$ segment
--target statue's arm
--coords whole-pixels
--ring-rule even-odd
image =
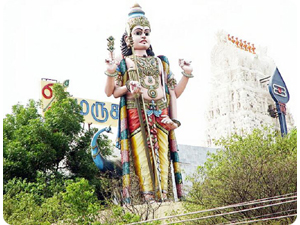
[[[123,86],[121,85],[122,83],[118,78],[122,76],[119,74],[115,77],[117,78],[108,76],[107,77],[105,88],[105,92],[108,97],[110,97],[112,95],[116,98],[120,97],[127,93],[128,91],[127,87],[124,84]]]
[[[167,85],[168,87],[170,100],[169,105],[169,115],[163,115],[164,119],[163,118],[162,122],[168,124],[169,129],[172,130],[177,128],[181,125],[176,122],[173,121],[178,121],[177,118],[177,99],[175,91],[176,81],[172,73],[171,75],[167,81]]]
[[[108,97],[109,96],[113,95],[116,99],[128,93],[129,92],[132,94],[136,94],[138,95],[142,93],[141,86],[138,81],[130,80],[124,85],[123,84],[123,77],[120,71],[120,69],[117,69],[119,65],[121,60],[114,66],[107,63],[107,70],[106,74],[108,75],[106,82],[105,91]],[[127,68],[131,68],[126,72],[130,73],[130,71],[135,71],[135,67],[134,63],[131,59],[127,58],[125,58]],[[116,75],[112,78],[109,74],[111,73]]]
[[[122,77],[121,72],[117,69],[119,65],[121,60],[121,56],[120,56],[115,59],[115,60],[111,58],[106,59],[106,63],[107,69],[105,73],[107,76],[105,88],[105,92],[108,97],[109,97],[112,95],[116,98],[120,97],[127,93],[128,91],[126,85],[122,85]]]
[[[123,85],[123,77],[121,73],[122,72],[118,72],[118,74],[115,78],[113,93],[113,96],[116,98],[118,98],[126,94],[127,94],[128,90],[129,89],[125,86],[127,85]]]
[[[118,98],[126,94],[127,94],[128,90],[126,86],[124,85],[125,86],[120,86],[116,84],[115,84],[114,88],[113,95],[115,98]]]
[[[142,93],[142,88],[139,82],[134,80],[130,80],[132,79],[130,78],[132,73],[136,75],[136,71],[134,62],[129,58],[127,56],[125,59],[127,69],[128,68],[129,68],[127,72],[130,79],[126,82],[126,84],[122,86],[123,82],[123,78],[120,72],[116,78],[115,86],[113,94],[115,98],[121,97],[122,96],[128,93],[128,92],[134,95],[138,95]]]
[[[182,76],[181,80],[179,82],[174,89],[175,94],[176,98],[179,98],[184,91],[186,87],[189,80],[190,79],[185,76]]]
[[[177,119],[177,99],[176,95],[175,90],[170,89],[169,91],[170,95],[170,112],[169,112],[171,120],[172,119]]]
[[[111,77],[107,76],[105,88],[105,94],[109,97],[113,94],[115,87],[115,81],[114,77]]]
[[[168,124],[167,125],[169,130],[173,130],[179,127],[180,126],[180,122],[177,119],[177,100],[176,95],[174,90],[172,89],[173,90],[169,90],[170,95],[169,110],[169,115],[162,115],[163,119],[162,118],[162,123]]]
[[[118,59],[114,59],[113,54],[114,53],[110,53],[109,57],[106,59],[105,60],[106,65],[106,69],[105,73],[107,76],[105,88],[105,94],[109,97],[114,93],[115,89],[115,79],[119,74],[119,72],[117,70],[118,64],[119,66],[120,60]]]
[[[175,91],[176,96],[178,99],[181,94],[182,94],[186,87],[189,80],[189,79],[193,77],[192,73],[193,69],[191,65],[191,62],[189,62],[183,59],[179,59],[179,65],[183,70],[183,75],[181,79],[174,89]]]

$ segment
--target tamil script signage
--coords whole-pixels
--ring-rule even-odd
[[[105,102],[94,100],[74,97],[75,101],[81,106],[81,113],[84,117],[85,123],[90,123],[99,125],[117,127],[118,123],[119,109],[119,105],[109,102]],[[52,90],[54,82],[42,80],[41,83],[41,91],[42,109],[43,113],[48,110],[51,106],[52,102],[56,100]]]
[[[83,115],[86,123],[98,124],[100,125],[117,127],[118,122],[119,110],[119,105],[108,102],[103,102],[94,100],[78,98],[75,98],[76,101],[82,108],[81,114]]]

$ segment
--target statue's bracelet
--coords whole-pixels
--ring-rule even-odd
[[[180,128],[181,124],[178,120],[174,119],[172,119],[173,122],[177,124],[178,128],[179,126]]]
[[[104,72],[107,76],[112,77],[116,77],[118,75],[118,71],[116,71],[113,73],[112,74],[106,71]]]
[[[183,71],[182,70],[182,74],[186,77],[188,78],[192,78],[195,77],[191,74],[188,74]]]

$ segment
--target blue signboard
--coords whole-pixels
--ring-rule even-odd
[[[269,85],[269,90],[271,95],[275,102],[278,102],[286,104],[289,100],[289,93],[285,83],[278,69],[277,67],[272,77],[271,78]]]
[[[289,100],[290,96],[288,90],[284,81],[277,67],[271,79],[269,85],[269,91],[276,104],[276,107],[279,119],[281,132],[282,136],[286,135],[287,133],[287,128],[285,116],[286,112],[286,104]]]

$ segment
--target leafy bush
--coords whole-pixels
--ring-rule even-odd
[[[70,210],[69,214],[72,215],[72,219],[80,218],[80,220],[90,220],[88,219],[94,220],[95,218],[94,217],[99,209],[101,208],[96,196],[94,192],[94,187],[89,185],[88,181],[82,178],[77,182],[73,183],[71,182],[66,188],[66,192],[62,193],[63,200],[67,206],[67,211]]]
[[[7,222],[11,224],[29,224],[54,223],[61,220],[81,222],[86,221],[94,221],[97,214],[101,207],[94,192],[94,187],[90,185],[86,179],[80,179],[75,182],[71,180],[67,180],[64,184],[65,190],[56,193],[51,197],[45,198],[41,192],[41,190],[44,186],[40,184],[17,180],[10,181],[5,187],[6,191],[3,197],[3,205],[4,217]]]
[[[210,154],[208,159],[204,166],[200,166],[194,176],[189,178],[193,185],[187,201],[193,204],[186,204],[186,207],[190,210],[213,208],[238,203],[296,192],[297,188],[297,129],[292,130],[288,135],[283,138],[277,133],[266,128],[263,129],[257,129],[247,136],[234,135],[227,139],[222,139],[217,142],[217,146],[223,146],[214,154]],[[286,211],[297,208],[295,203],[281,205],[280,207],[270,207],[237,215],[227,216],[224,220],[232,220],[246,217],[248,218],[281,211]],[[211,224],[215,223],[217,221],[212,221]]]

